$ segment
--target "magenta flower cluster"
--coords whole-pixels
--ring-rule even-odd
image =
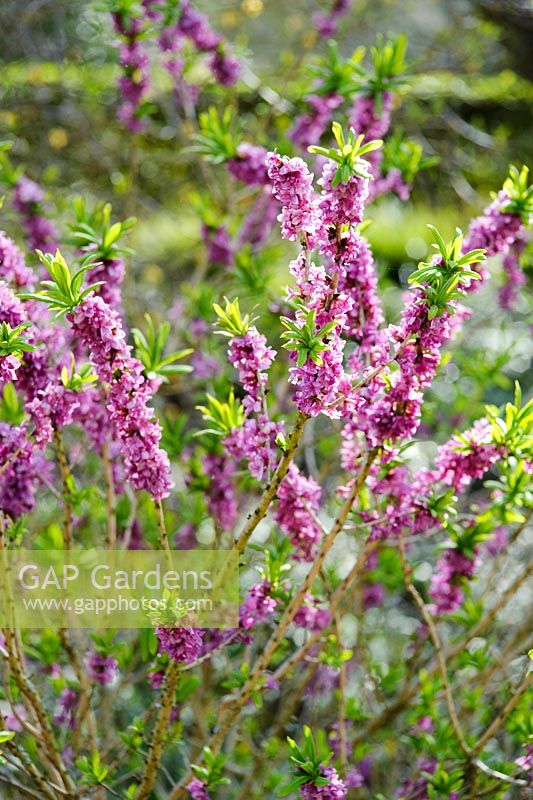
[[[238,511],[234,480],[236,470],[233,462],[224,455],[207,454],[203,460],[203,466],[209,481],[207,492],[207,505],[209,513],[217,525],[223,530],[233,531]]]
[[[230,363],[238,370],[239,381],[246,393],[243,404],[247,413],[259,413],[263,409],[265,388],[268,380],[266,374],[274,359],[276,352],[268,346],[265,336],[259,332],[255,326],[251,326],[244,335],[233,337],[230,342],[228,355]]]
[[[29,439],[26,425],[13,426],[6,422],[0,422],[0,464],[2,464],[2,479],[0,483],[0,508],[3,513],[14,520],[33,509],[37,490],[39,486],[39,477],[44,478],[48,473],[45,462],[35,449]]]
[[[159,652],[167,654],[170,658],[179,663],[190,664],[197,660],[201,653],[203,642],[203,630],[194,628],[169,628],[159,627],[155,629],[159,645]]]
[[[313,557],[321,537],[321,530],[315,516],[320,507],[321,489],[317,482],[311,477],[307,477],[292,463],[288,472],[278,491],[278,506],[275,513],[275,520],[290,539],[295,549],[295,558],[308,561]]]
[[[199,778],[195,777],[187,784],[187,789],[192,799],[193,800],[210,800],[210,796],[205,785]]]
[[[72,730],[76,730],[76,714],[79,704],[79,693],[68,686],[61,692],[53,718],[54,723],[59,726]]]
[[[471,429],[458,436],[454,436],[449,442],[439,448],[439,452],[435,462],[438,479],[444,483],[453,487],[458,491],[462,491],[472,481],[483,477],[488,470],[500,460],[504,453],[503,448],[494,444],[489,422],[484,418],[476,421]]]
[[[11,239],[2,231],[0,231],[0,280],[12,285],[15,289],[26,287],[29,289],[33,288],[34,276],[33,270],[26,266],[24,255]]]
[[[179,105],[185,107],[188,112],[195,105],[199,92],[199,88],[186,82],[183,75],[185,62],[182,52],[184,44],[187,40],[200,55],[207,55],[207,64],[215,80],[226,88],[234,85],[238,79],[241,69],[240,63],[231,53],[220,36],[213,31],[206,16],[198,11],[189,0],[180,0],[177,16],[169,14],[166,5],[158,0],[142,0],[141,16],[126,12],[112,12],[114,28],[121,40],[119,48],[119,63],[123,71],[119,81],[121,100],[118,116],[133,133],[144,129],[145,103],[150,87],[150,52],[145,42],[154,34],[157,46],[162,55],[163,65],[174,81],[174,95]]]
[[[343,103],[343,96],[335,92],[324,94],[312,93],[306,98],[308,110],[298,117],[290,132],[291,140],[303,149],[315,143],[319,142],[331,119],[334,111]]]
[[[122,38],[119,47],[119,62],[123,72],[118,82],[121,93],[121,104],[118,111],[118,117],[131,132],[138,132],[143,129],[142,106],[150,87],[149,70],[149,58],[142,41],[144,31],[142,20],[123,13],[113,13],[112,17],[115,31]]]
[[[120,316],[100,298],[92,293],[69,316],[73,331],[88,349],[93,365],[100,380],[109,387],[108,410],[115,434],[120,443],[127,477],[137,489],[145,489],[156,499],[167,497],[172,486],[168,456],[160,446],[161,430],[149,405],[152,397],[150,386],[143,374],[142,363],[131,356],[131,347],[127,345]]]
[[[268,151],[263,147],[243,142],[237,148],[236,156],[227,162],[227,167],[231,174],[238,180],[250,186],[262,186],[267,185],[268,181],[266,162]]]
[[[462,553],[455,549],[447,548],[442,557],[437,563],[434,574],[430,582],[429,595],[432,601],[429,610],[436,615],[455,612],[461,605],[464,599],[464,594],[461,587],[462,579],[471,579],[474,575],[476,568],[476,558]]]
[[[57,247],[57,233],[53,224],[44,213],[43,207],[44,193],[41,187],[27,176],[22,175],[16,183],[13,199],[13,207],[20,213],[26,232],[29,248],[33,250],[39,249],[44,252],[54,252]]]
[[[300,606],[294,618],[294,623],[298,626],[306,629],[312,632],[316,632],[320,631],[328,626],[331,620],[331,616],[328,610],[319,607],[319,599],[307,593],[304,604]]]
[[[40,390],[34,398],[26,404],[26,409],[34,426],[33,437],[36,445],[42,447],[52,441],[54,430],[61,430],[66,426],[72,423],[76,416],[76,412],[80,409],[80,400],[78,394],[72,390],[64,387],[60,382],[50,382],[44,389]]]
[[[330,37],[335,35],[337,31],[339,18],[348,13],[351,5],[351,0],[333,0],[327,13],[317,12],[313,14],[313,21],[319,34],[325,37]]]
[[[245,630],[248,630],[260,623],[271,619],[277,605],[277,601],[271,596],[272,587],[268,581],[264,580],[259,583],[253,585],[248,591],[246,598],[239,611],[239,626]]]
[[[268,175],[271,182],[273,194],[282,206],[282,212],[278,218],[281,224],[282,236],[290,240],[295,240],[302,236],[308,236],[311,248],[316,243],[321,227],[321,221],[318,198],[313,187],[313,176],[304,160],[298,157],[291,158],[273,153],[269,153],[266,160]]]
[[[469,227],[468,233],[464,240],[464,251],[480,248],[485,249],[487,257],[498,255],[506,255],[511,247],[522,234],[523,224],[520,215],[508,212],[507,208],[509,197],[505,190],[501,190],[493,201],[487,207],[481,215],[473,220]],[[471,287],[478,287],[481,282],[474,282]]]
[[[89,678],[102,685],[107,685],[112,683],[118,673],[118,661],[112,656],[102,654],[95,650],[87,654],[85,658],[85,665]]]
[[[321,777],[329,781],[324,786],[317,786],[311,781],[301,785],[300,789],[303,800],[344,800],[347,796],[347,789],[345,784],[339,776],[335,768],[331,766],[321,768]]]

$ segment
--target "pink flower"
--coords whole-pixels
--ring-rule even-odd
[[[32,290],[35,280],[35,276],[32,269],[26,266],[24,256],[11,239],[2,231],[0,231],[0,279],[12,284],[15,288],[26,287]]]
[[[388,130],[390,126],[393,97],[392,93],[386,91],[381,94],[382,107],[379,113],[375,98],[370,95],[359,94],[356,98],[350,116],[350,124],[358,134],[364,134],[366,140],[370,140],[382,138]]]
[[[39,474],[47,475],[47,470],[44,466],[42,458],[27,436],[26,425],[14,426],[0,420],[0,464],[2,468],[2,474],[0,484],[0,509],[9,517],[14,520],[34,509],[36,492],[39,484]]]
[[[102,655],[96,651],[93,651],[85,657],[85,664],[88,675],[91,679],[103,685],[109,685],[115,678],[118,671],[118,663],[114,657]]]
[[[430,585],[429,594],[434,603],[429,607],[431,613],[438,615],[452,613],[460,607],[464,599],[464,595],[460,585],[463,578],[472,579],[478,562],[476,559],[461,553],[456,549],[448,548],[437,563]]]
[[[193,7],[191,3],[186,0],[181,6],[181,15],[179,19],[178,26],[179,31],[193,41],[198,50],[203,51],[210,51],[215,49],[221,41],[221,37],[214,33],[211,29],[207,18]]]
[[[46,388],[38,392],[35,398],[25,405],[34,426],[33,434],[36,444],[42,448],[46,444],[52,441],[54,429],[59,430],[72,422],[75,414],[80,406],[78,394],[72,390],[64,387],[60,382],[46,384]]]
[[[502,449],[492,442],[490,423],[485,419],[480,419],[475,422],[471,429],[463,433],[459,437],[455,436],[439,448],[439,453],[435,461],[438,479],[459,491],[463,490],[471,481],[481,478],[495,464],[499,461],[502,455]]]
[[[239,626],[247,630],[262,622],[272,618],[275,609],[277,605],[277,601],[270,596],[271,586],[266,580],[252,586],[249,590],[245,601],[241,606],[239,613]]]
[[[235,524],[237,513],[237,501],[235,491],[234,478],[236,470],[232,461],[223,455],[207,454],[203,460],[203,465],[209,480],[209,485],[206,493],[208,509],[216,524],[224,530],[232,530]]]
[[[225,87],[233,86],[237,81],[241,72],[241,66],[239,61],[234,57],[217,48],[208,61],[209,67],[213,75],[220,84]]]
[[[189,783],[186,787],[191,796],[192,800],[210,800],[210,796],[205,785],[199,778],[195,777]]]
[[[234,177],[244,183],[251,186],[265,186],[268,182],[268,177],[266,165],[267,150],[262,147],[243,142],[237,147],[237,156],[227,162],[227,168]]]
[[[76,713],[79,701],[79,694],[71,688],[67,687],[60,694],[56,710],[54,714],[53,720],[56,725],[68,728],[70,730],[75,730],[76,726]]]
[[[353,225],[359,224],[363,218],[364,209],[369,193],[369,179],[354,175],[346,182],[340,182],[334,187],[332,183],[337,170],[337,163],[327,160],[322,170],[322,174],[318,182],[322,189],[320,202],[323,224],[333,226],[346,224]]]
[[[21,364],[19,358],[13,355],[8,355],[6,356],[0,356],[0,389],[4,384],[17,380],[17,371]]]
[[[298,610],[294,618],[294,622],[297,626],[305,628],[311,632],[317,632],[328,626],[331,620],[330,614],[327,610],[318,608],[319,603],[318,599],[311,595],[307,594],[305,598],[305,602]]]
[[[168,654],[170,658],[179,663],[192,663],[198,658],[202,650],[203,636],[203,630],[192,628],[162,628],[160,627],[156,629],[156,634],[159,641],[159,648],[160,652]]]
[[[44,252],[54,252],[57,248],[57,234],[51,221],[43,214],[42,205],[44,194],[40,186],[26,176],[22,175],[16,184],[13,199],[13,207],[21,214],[28,238],[29,247],[33,250],[39,249]]]
[[[277,352],[268,346],[265,336],[259,332],[255,326],[251,326],[243,336],[232,337],[229,347],[229,361],[239,372],[239,381],[247,394],[244,400],[243,405],[248,413],[259,413],[262,409],[263,395],[268,379],[265,373],[270,367]]]
[[[228,268],[232,266],[234,262],[234,253],[231,243],[231,239],[227,230],[223,225],[216,228],[209,228],[205,223],[202,227],[202,235],[207,247],[207,252],[208,258],[211,263],[218,264]]]
[[[311,782],[305,783],[301,785],[300,789],[303,800],[344,800],[347,795],[347,791],[346,786],[339,776],[334,767],[321,767],[322,777],[328,780],[327,784],[323,786],[317,786]]]
[[[321,530],[312,513],[318,511],[320,503],[321,489],[314,479],[305,477],[293,462],[290,467],[278,491],[278,506],[275,514],[275,518],[280,527],[289,537],[296,550],[295,559],[307,561],[312,559],[321,537]]]
[[[308,112],[298,117],[294,125],[289,134],[292,141],[303,149],[305,149],[310,145],[318,143],[331,120],[333,111],[341,105],[343,101],[342,95],[335,93],[326,95],[318,94],[312,94],[307,97],[307,102],[310,108]]]
[[[159,446],[161,429],[148,404],[151,400],[151,391],[148,383],[144,377],[142,364],[130,355],[131,349],[127,344],[119,315],[105,303],[101,297],[92,294],[68,316],[74,331],[90,351],[91,360],[100,380],[109,385],[109,401],[108,408],[113,429],[120,443],[127,477],[137,489],[145,489],[156,499],[167,497],[172,486],[168,456]]]
[[[300,158],[283,157],[271,152],[267,154],[266,162],[274,196],[278,199],[282,206],[282,213],[278,218],[281,223],[283,237],[292,240],[296,239],[301,234],[307,234],[311,239],[315,238],[321,226],[318,197],[313,189],[313,174],[309,172],[307,164]]]

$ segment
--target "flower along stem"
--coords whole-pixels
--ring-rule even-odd
[[[501,176],[502,157],[516,149],[516,125],[527,84],[511,72],[471,77],[472,58],[461,58],[476,13],[454,31],[455,77],[434,69],[434,47],[418,48],[416,76],[411,76],[406,36],[400,32],[348,50],[346,40],[366,27],[347,0],[299,3],[278,21],[268,3],[246,0],[213,10],[192,0],[104,0],[70,22],[40,3],[39,22],[62,46],[61,66],[35,42],[35,63],[7,64],[6,141],[0,144],[0,307],[0,583],[21,580],[12,558],[31,552],[34,585],[22,584],[24,602],[40,593],[42,553],[67,551],[69,582],[77,559],[119,552],[110,604],[68,593],[73,627],[16,628],[18,590],[4,591],[0,644],[0,783],[18,796],[102,800],[257,800],[274,796],[300,800],[479,800],[526,796],[533,764],[528,705],[531,677],[527,614],[533,474],[529,271],[533,193],[527,167],[512,166]],[[507,58],[492,29],[474,28],[487,65]],[[254,65],[253,52],[262,24],[270,25],[279,43]],[[485,115],[505,95],[514,101],[505,111],[505,136],[494,136],[495,115]],[[105,196],[110,185],[122,210],[135,205],[140,218],[118,217]],[[31,155],[55,155],[36,183]],[[457,92],[477,106],[475,118],[464,121]],[[440,15],[427,37],[445,41],[445,18]],[[42,110],[46,126],[33,126],[27,99]],[[463,158],[447,157],[458,149],[448,131],[465,138]],[[227,588],[234,600],[232,620],[222,594]],[[437,97],[427,121],[427,92]],[[112,106],[121,124],[108,126]]]

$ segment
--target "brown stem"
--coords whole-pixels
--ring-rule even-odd
[[[360,573],[367,561],[369,556],[378,546],[378,542],[371,542],[365,544],[364,548],[351,570],[341,582],[331,597],[330,612],[333,614],[344,597],[350,588],[356,576]],[[307,641],[284,662],[280,666],[272,675],[272,680],[278,682],[291,670],[303,660],[328,629],[325,628],[312,634]]]
[[[481,753],[485,745],[497,732],[503,723],[516,707],[522,696],[526,692],[533,681],[533,671],[528,670],[522,680],[505,705],[498,713],[482,735],[481,735],[472,749],[472,755],[476,756]]]
[[[2,630],[5,638],[5,648],[7,652],[7,661],[11,673],[23,697],[34,713],[39,723],[42,739],[49,761],[60,777],[66,790],[70,792],[73,788],[73,784],[57,752],[53,732],[48,722],[47,716],[38,694],[31,684],[24,672],[21,655],[18,648],[15,630],[11,627],[7,627]],[[0,554],[2,561],[1,571],[6,580],[5,590],[8,596],[9,613],[12,614],[12,599],[9,581],[9,567],[6,550],[7,546],[5,524],[2,516],[0,513]],[[10,615],[10,621],[14,619]]]
[[[102,455],[106,485],[107,521],[107,547],[111,550],[116,547],[117,535],[116,502],[116,493],[108,442],[104,442],[102,449]]]
[[[64,531],[64,545],[66,550],[71,550],[73,545],[73,525],[72,502],[72,494],[70,484],[70,470],[64,448],[61,433],[54,427],[53,438],[62,481],[64,510],[65,514]]]
[[[391,359],[385,363],[378,366],[365,376],[351,386],[351,391],[355,392],[367,385],[384,370],[395,362],[398,357],[403,351],[407,345],[412,340],[412,336],[408,336],[400,345]],[[327,407],[329,409],[333,408],[340,402],[345,399],[345,395],[340,395],[336,400]]]
[[[161,549],[168,551],[170,550],[166,528],[162,500],[158,500],[154,501],[157,514],[157,520],[159,535],[159,541]]]
[[[18,769],[25,774],[25,770],[33,780],[37,788],[39,788],[44,795],[51,800],[57,800],[52,790],[47,784],[45,780],[33,762],[31,761],[26,752],[13,741],[8,741],[2,746],[10,753],[24,766],[24,771],[19,765]],[[0,713],[0,730],[5,732],[6,728],[4,718]]]
[[[520,587],[533,574],[533,564],[530,564],[513,582],[503,593],[499,600],[476,625],[469,630],[467,636],[448,649],[444,653],[445,660],[449,661],[465,650],[468,644],[486,629],[497,615],[498,611],[504,606]],[[364,729],[354,738],[354,744],[358,744],[367,740],[370,735],[390,722],[407,707],[408,703],[418,690],[418,679],[407,683],[399,692],[397,700],[372,719]],[[433,666],[431,664],[426,666],[426,670],[429,677],[433,676],[439,669],[438,664]]]
[[[451,687],[448,680],[446,658],[435,624],[421,596],[411,580],[412,567],[407,561],[401,531],[399,537],[399,547],[403,570],[404,584],[416,603],[427,626],[435,651],[439,670],[444,689],[446,702],[453,730],[461,748],[466,755],[470,756],[472,752],[463,735],[454,702]]]
[[[89,749],[93,752],[97,750],[96,725],[94,715],[90,706],[91,682],[86,672],[82,667],[77,651],[70,639],[69,634],[66,629],[60,629],[59,634],[62,644],[72,667],[76,675],[80,689],[80,697],[76,715],[76,729],[73,734],[73,744],[76,744],[76,740],[80,738],[83,722],[87,716],[87,721],[88,741]]]
[[[243,552],[252,534],[266,514],[275,496],[280,485],[288,470],[302,435],[306,423],[309,418],[307,415],[300,413],[288,440],[286,449],[271,479],[264,490],[258,506],[249,517],[242,531],[235,544],[235,547],[239,553]]]
[[[165,688],[161,700],[161,707],[155,725],[143,777],[135,795],[135,800],[146,800],[155,785],[163,750],[163,743],[167,730],[180,672],[178,663],[171,660],[167,668]]]

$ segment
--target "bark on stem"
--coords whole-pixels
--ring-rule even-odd
[[[116,499],[116,494],[109,448],[109,442],[104,442],[102,449],[102,457],[106,482],[107,523],[107,546],[110,550],[115,549],[117,538]]]
[[[333,614],[346,594],[356,576],[361,572],[367,562],[370,555],[378,546],[379,542],[367,542],[362,552],[354,565],[348,574],[342,581],[332,595],[330,606],[330,613]],[[278,682],[292,669],[303,660],[328,629],[329,626],[312,634],[306,642],[282,664],[278,668],[272,675],[272,680]]]
[[[476,756],[481,753],[485,745],[497,732],[505,720],[512,712],[533,681],[533,672],[528,670],[521,682],[505,705],[480,737],[472,749],[472,754]]]
[[[26,753],[13,741],[6,741],[3,746],[18,760],[24,765],[24,768],[34,781],[36,785],[46,797],[52,800],[56,800],[55,796],[52,790],[47,784],[45,780],[33,762],[29,758]],[[3,717],[0,713],[0,731],[6,731],[5,721]],[[24,771],[21,766],[20,770],[24,775]]]
[[[403,569],[404,585],[413,598],[427,626],[435,651],[439,670],[444,689],[445,698],[452,727],[457,740],[465,755],[470,757],[472,750],[466,741],[460,725],[450,684],[448,680],[446,659],[440,638],[433,620],[421,596],[411,580],[412,567],[407,561],[401,531],[399,537],[399,547]]]
[[[307,415],[300,413],[297,419],[294,427],[288,439],[287,447],[271,479],[264,490],[260,500],[259,504],[249,517],[241,533],[236,542],[235,547],[239,554],[243,552],[251,536],[260,522],[265,516],[272,502],[283,479],[286,475],[299,443],[306,423],[309,418]]]
[[[166,528],[164,516],[163,504],[161,499],[154,501],[155,506],[157,514],[157,522],[159,534],[159,542],[161,549],[168,551],[170,550]]]
[[[96,727],[94,715],[90,707],[91,682],[86,672],[82,667],[77,651],[71,641],[68,633],[66,629],[61,629],[59,633],[63,648],[64,649],[73,668],[80,687],[80,698],[76,716],[77,725],[73,735],[73,742],[75,746],[81,734],[82,725],[87,715],[87,720],[88,742],[90,750],[94,752],[97,748]]]
[[[469,643],[486,629],[497,615],[498,611],[502,608],[521,586],[533,573],[533,564],[530,564],[503,593],[498,602],[477,624],[470,629],[467,636],[445,651],[444,656],[446,661],[456,657],[459,653],[463,652]],[[405,684],[396,702],[382,711],[379,715],[374,717],[371,721],[355,738],[353,744],[356,745],[368,740],[369,735],[391,721],[406,708],[409,702],[418,689],[418,680],[416,679],[411,683]],[[429,677],[433,676],[439,669],[438,665],[425,665]]]
[[[135,795],[135,800],[146,800],[155,785],[163,750],[164,739],[167,731],[178,680],[180,673],[179,664],[171,659],[167,668],[165,688],[161,700],[161,707],[155,725],[143,777]]]
[[[72,503],[72,495],[70,485],[70,470],[64,448],[61,433],[54,427],[53,438],[62,481],[65,518],[64,527],[64,545],[66,550],[71,550],[73,545],[73,526]]]

